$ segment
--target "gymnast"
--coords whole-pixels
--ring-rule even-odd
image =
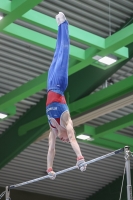
[[[56,177],[56,175],[53,169],[53,162],[55,154],[55,146],[56,138],[58,137],[64,142],[69,142],[71,145],[77,157],[77,162],[76,164],[81,171],[85,171],[87,166],[85,163],[84,157],[83,157],[79,146],[76,140],[74,132],[73,125],[70,115],[69,111],[64,95],[64,91],[66,90],[68,83],[68,75],[69,53],[69,44],[70,46],[68,27],[68,23],[66,19],[64,14],[62,12],[58,12],[60,13],[56,15],[56,19],[58,26],[58,32],[55,52],[54,55],[50,68],[49,68],[47,84],[47,91],[46,112],[50,128],[49,141],[49,145],[47,157],[47,172],[50,178],[50,179],[54,180]]]

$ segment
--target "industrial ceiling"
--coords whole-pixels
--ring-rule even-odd
[[[49,129],[45,112],[46,88],[47,72],[51,62],[55,46],[57,31],[57,25],[55,19],[55,15],[60,11],[64,12],[70,24],[69,28],[71,40],[69,70],[69,85],[65,95],[69,106],[75,129],[77,134],[84,133],[89,135],[95,139],[92,141],[78,141],[81,147],[83,154],[87,160],[100,156],[123,146],[129,145],[133,151],[133,60],[133,36],[132,32],[133,28],[133,2],[129,0],[98,0],[84,0],[80,1],[76,0],[49,0],[45,1],[39,0],[0,0],[0,11],[4,16],[0,23],[0,112],[8,114],[8,117],[0,121],[0,187],[21,182],[44,175],[46,170],[47,140]],[[76,170],[62,175],[53,182],[49,180],[40,182],[21,188],[22,191],[27,191],[31,192],[31,198],[33,193],[41,194],[66,199],[82,199],[91,198],[100,190],[122,175],[124,166],[124,159],[122,154],[88,166],[86,173],[80,173]],[[70,146],[57,141],[57,152],[54,165],[56,171],[75,165],[75,156]],[[115,64],[108,67],[100,64],[92,58],[97,55],[104,56],[112,54],[119,58]]]

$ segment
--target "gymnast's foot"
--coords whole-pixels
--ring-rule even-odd
[[[66,19],[65,15],[61,12],[60,11],[58,15],[56,15],[56,19],[58,26],[64,22],[66,21]]]

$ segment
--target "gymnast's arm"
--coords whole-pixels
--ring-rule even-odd
[[[55,179],[56,176],[54,171],[53,170],[53,163],[55,155],[55,145],[56,141],[57,133],[56,129],[52,129],[51,127],[49,137],[49,145],[47,157],[47,171],[50,176],[50,177],[52,180]]]

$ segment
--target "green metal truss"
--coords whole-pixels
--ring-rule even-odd
[[[21,16],[30,9],[34,7],[36,5],[42,1],[43,0],[34,0],[36,1],[28,0],[22,0],[18,1],[16,0],[8,1],[10,0],[5,0],[0,2],[3,7],[3,5],[5,6],[10,10],[10,14],[9,12],[8,15],[3,18],[3,20],[1,20],[0,25],[0,31],[1,31],[6,27],[13,22],[18,18]],[[13,103],[12,105],[8,105],[0,110],[2,111],[0,112],[7,113],[8,113],[8,117],[9,117],[15,114],[16,112],[16,108]]]
[[[86,44],[92,47],[94,47],[98,50],[102,50],[98,52],[100,53],[98,54],[107,55],[109,51],[110,54],[110,47],[106,47],[106,40],[103,38],[82,30],[78,28],[71,26],[70,27],[70,37],[74,40],[78,41],[78,42]],[[18,38],[29,42],[30,43],[38,45],[42,47],[49,48],[51,49],[51,45],[50,47],[39,41],[47,41],[46,39],[47,37],[49,42],[50,38],[45,36],[45,37],[41,34],[34,31],[29,30],[23,27],[16,25],[10,24],[10,26],[6,27],[2,32]],[[55,32],[57,32],[57,26],[55,26],[55,20],[50,17],[49,17],[38,12],[33,10],[30,10],[22,16],[21,19],[29,23],[31,23],[42,28]],[[115,47],[111,48],[117,50],[113,53],[119,57],[118,63],[122,61],[128,57],[128,50],[125,46],[119,49],[117,47],[117,41]],[[85,64],[89,64],[94,63],[94,66],[106,69],[113,66],[113,65],[106,67],[95,62],[96,61],[87,56],[88,63],[85,62]],[[4,12],[9,13],[11,12],[9,8],[9,6],[7,6],[7,2],[5,2],[5,6],[3,2],[0,5],[0,9]],[[77,47],[78,51],[74,54],[78,55],[77,57],[82,54],[78,48]],[[51,37],[51,43],[53,44],[53,40]],[[35,38],[39,38],[41,39],[35,40]],[[71,47],[70,49],[70,56],[71,54]],[[85,66],[87,65],[83,66],[81,67],[87,67]],[[39,37],[34,37],[34,36],[38,36]],[[94,53],[92,57],[95,55]],[[52,48],[53,50],[53,46],[52,45]],[[75,52],[75,51],[76,50],[72,51]],[[83,49],[82,52],[84,52]],[[28,36],[30,35],[31,37]]]
[[[97,108],[103,104],[110,102],[118,98],[122,97],[122,96],[130,93],[133,92],[133,86],[132,88],[133,82],[133,76],[131,76],[119,82],[114,84],[115,85],[109,86],[109,87],[102,90],[100,90],[100,91],[88,96],[85,96],[83,99],[82,97],[82,103],[80,98],[78,101],[77,101],[70,104],[69,107],[72,114],[76,109],[77,113],[79,112],[84,112],[88,110],[90,111]]]
[[[72,26],[70,26],[70,37],[75,40],[79,42],[81,42],[85,44],[92,45],[92,47],[86,50],[86,51],[76,47],[72,46],[71,45],[70,51],[70,55],[74,57],[75,59],[79,60],[83,60],[83,61],[71,67],[69,71],[69,75],[71,75],[76,72],[91,64],[92,64],[97,67],[97,65],[92,58],[93,56],[97,54],[97,53],[102,55],[110,52],[110,47],[112,51],[116,49],[115,54],[121,56],[122,60],[128,57],[128,49],[119,45],[121,40],[119,39],[121,34],[120,32],[111,36],[111,37],[115,37],[115,45],[111,46],[112,45],[108,42],[109,38],[105,39],[77,28]],[[11,24],[8,27],[6,23],[5,24],[6,18],[8,17],[12,14],[14,17],[13,19],[10,19],[10,23],[15,19],[15,14],[13,15],[14,14],[16,9],[20,10],[22,9],[23,10],[17,15],[16,13],[16,18],[22,15],[22,11],[24,14],[23,4],[24,6],[29,1],[25,1],[16,5],[16,1],[11,2],[6,0],[7,1],[0,2],[0,7],[2,11],[8,13],[8,15],[2,20],[3,26],[7,26],[3,31],[4,33],[8,33],[17,37],[33,43],[35,44],[39,44],[42,46],[51,50],[53,50],[55,46],[55,39],[49,37],[28,29],[15,24]],[[30,10],[23,16],[22,17],[22,19],[29,22],[55,32],[57,32],[57,26],[55,26],[55,20],[47,16],[32,10]],[[40,90],[33,89],[31,94],[29,91],[29,96],[32,95],[34,90],[34,92],[38,92]],[[122,30],[126,33],[126,29],[130,30],[133,27],[125,27],[127,28]],[[11,8],[13,8],[9,4],[13,3],[14,2],[13,7],[15,7],[13,11]],[[118,51],[117,40],[118,38],[118,45],[121,47]],[[23,94],[23,98],[29,97]],[[39,84],[38,89],[42,89],[45,87],[41,88]],[[28,9],[30,9],[29,8],[33,2],[32,3],[30,2]],[[45,78],[44,80],[46,83],[46,76],[44,74]],[[28,92],[27,91],[24,93],[28,95]],[[130,39],[132,35],[130,31],[130,32]],[[42,79],[42,75],[41,74],[40,79]],[[128,35],[123,36],[126,38],[127,36]],[[126,46],[126,40],[124,40]],[[36,78],[35,80],[36,84],[37,84]],[[22,91],[24,87],[22,85]],[[39,38],[35,40],[34,38]],[[37,82],[40,84],[40,81]],[[43,20],[43,18],[45,19],[47,20]],[[49,23],[47,22],[51,22],[51,24]],[[36,2],[33,3],[36,4]],[[18,11],[15,12],[18,13]],[[28,83],[31,84],[31,82]]]
[[[101,37],[85,31],[75,27],[71,26],[70,27],[70,38],[84,44],[95,47],[99,49],[105,49],[105,39]],[[57,32],[57,26],[55,22],[55,19],[53,19],[50,17],[33,10],[29,10],[28,12],[24,14],[21,18],[22,20],[35,25],[42,28],[49,30],[53,32]],[[9,8],[10,1],[9,0],[7,4],[7,0],[4,3],[4,1],[0,3],[0,10],[4,12],[9,14],[11,11]],[[116,50],[118,49],[117,47]],[[124,47],[123,49],[125,49]]]
[[[41,125],[37,128],[35,128],[29,131],[28,134],[23,135],[23,137],[20,137],[18,134],[18,130],[21,125],[21,124],[26,123],[37,118],[37,117],[44,116],[45,114],[45,109],[41,109],[45,106],[46,100],[45,98],[41,100],[38,105],[34,106],[26,113],[15,123],[14,123],[12,127],[0,136],[0,153],[1,151],[0,156],[1,161],[0,164],[0,169],[12,159],[19,154],[19,153],[33,142],[47,130],[48,130],[49,126],[48,123]]]
[[[56,43],[56,41],[55,39],[50,37],[34,31],[30,30],[27,28],[20,26],[16,24],[11,24],[5,28],[2,32],[11,36],[13,36],[17,38],[41,47],[45,48],[49,50],[54,51]],[[83,50],[79,48],[72,45],[70,45],[70,56],[71,56],[81,61],[85,59],[85,50]]]
[[[111,122],[107,123],[104,125],[100,126],[95,129],[95,135],[93,136],[95,139],[101,137],[107,138],[109,134],[110,139],[111,138],[112,138],[111,136],[113,135],[114,137],[114,132],[130,126],[133,125],[133,113],[130,114],[125,116],[121,118],[119,118]],[[111,140],[116,141],[114,140],[118,141],[117,138],[117,137],[120,138],[119,136],[120,136],[119,134],[115,136],[114,139]],[[122,143],[120,142],[125,143],[126,141],[126,140],[120,139],[119,142]],[[132,147],[133,145],[133,138],[130,138],[130,142],[131,140],[130,144],[132,141]],[[128,141],[128,138],[127,139]]]
[[[133,138],[128,136],[125,136],[121,134],[116,132],[117,131],[130,126],[133,125],[133,113],[132,113],[128,115],[100,126],[99,126],[95,128],[87,125],[83,125],[77,128],[76,129],[76,135],[85,134],[90,136],[95,140],[88,142],[90,141],[86,141],[84,142],[94,144],[96,145],[105,147],[109,147],[113,149],[114,149],[126,146],[127,145],[131,147],[131,150],[133,150]]]
[[[6,118],[6,119],[9,118],[14,115],[16,114],[16,106],[12,105],[7,107],[6,108],[1,110],[1,113],[6,114],[8,114]],[[5,119],[4,117],[4,119],[0,119],[0,121],[6,120]]]
[[[5,1],[6,7],[8,2],[9,4],[10,2],[10,8],[11,12],[1,20],[0,25],[0,31],[1,31],[6,27],[17,19],[19,18],[30,9],[32,8],[41,2],[43,0],[33,0],[35,1],[29,0],[22,0],[16,1],[18,0],[14,0],[12,1]],[[0,3],[3,5],[4,3],[4,1]]]
[[[133,92],[132,84],[133,82],[133,76],[130,77],[115,84],[105,89],[91,95],[85,97],[81,99],[70,104],[69,103],[69,108],[72,116],[74,117],[88,110],[89,111],[96,109],[103,106],[105,104],[109,103],[130,93]],[[41,125],[42,125],[47,122],[47,119],[45,115],[41,117],[36,119],[33,121],[27,123],[20,127],[18,131],[19,135],[23,135],[27,133],[30,130]],[[107,133],[111,126],[112,128],[113,126],[114,130],[118,130],[122,128],[122,124],[124,126],[126,122],[127,126],[129,126],[132,124],[132,116],[129,115],[129,117],[123,119],[123,123],[121,124],[122,119],[118,120],[115,124],[112,125],[108,124],[104,127],[107,127]],[[105,128],[101,126],[98,130],[97,128],[94,136],[92,137],[97,138],[103,134],[103,135],[106,134],[106,128]],[[125,119],[125,123],[124,122]],[[118,126],[117,124],[118,122]]]
[[[45,88],[46,88],[47,73],[43,73],[45,74],[42,74],[38,77],[19,87],[9,93],[5,95],[0,98],[0,110],[4,109],[9,106],[14,104],[34,94],[35,93],[36,93]],[[71,67],[69,71],[69,75],[70,74],[72,75],[74,71],[73,72],[73,67]],[[78,71],[78,67],[76,70]],[[99,74],[100,76],[100,72],[99,70]],[[117,69],[117,67],[114,68]],[[71,107],[70,109],[72,109]]]

